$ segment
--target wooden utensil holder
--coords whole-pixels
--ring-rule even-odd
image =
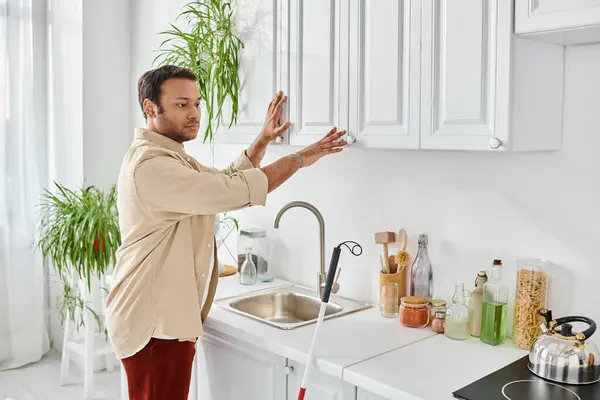
[[[382,297],[382,288],[383,284],[388,283],[397,283],[399,287],[398,294],[398,304],[400,304],[400,299],[406,295],[406,267],[399,272],[391,274],[385,274],[380,271],[379,288],[379,309],[381,309]]]

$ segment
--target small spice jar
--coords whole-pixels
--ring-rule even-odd
[[[438,299],[431,300],[430,314],[430,318],[429,325],[431,325],[436,313],[441,311],[445,313],[447,309],[447,304],[446,300]]]
[[[401,300],[399,315],[400,315],[400,321],[404,326],[416,328],[421,328],[427,326],[429,321],[429,302],[427,298],[414,296],[404,296]]]
[[[444,333],[445,313],[445,311],[440,311],[436,312],[433,319],[431,323],[431,327],[434,332],[439,333]]]

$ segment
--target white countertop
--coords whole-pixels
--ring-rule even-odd
[[[390,400],[446,400],[455,399],[451,393],[499,369],[528,354],[528,352],[515,347],[509,339],[501,346],[491,346],[481,343],[478,338],[471,338],[465,341],[454,341],[440,334],[353,366],[343,371],[343,380]]]
[[[398,319],[382,317],[377,308],[376,307],[324,321],[315,350],[314,368],[340,379],[344,368],[357,363],[434,335],[436,334],[429,329],[412,329],[401,326]],[[247,341],[255,346],[280,355],[302,364],[306,364],[308,352],[316,324],[309,325],[291,330],[282,330],[237,314],[215,305],[214,304],[204,325],[208,332],[214,331],[230,335],[241,340]],[[215,300],[230,297],[238,290],[245,293],[250,290],[263,289],[273,286],[281,286],[286,281],[276,280],[270,284],[263,284],[244,287],[238,284],[238,275],[220,278]],[[335,295],[331,295],[331,301],[335,300]]]
[[[506,344],[495,347],[483,344],[476,337],[465,341],[453,341],[426,328],[414,329],[403,327],[396,318],[383,318],[375,306],[369,309],[324,321],[316,347],[314,365],[316,369],[390,400],[453,400],[452,392],[524,356],[528,352],[515,348],[508,338]],[[291,330],[282,330],[213,305],[204,326],[208,333],[228,335],[302,364],[306,362],[315,324]],[[238,275],[220,278],[215,300],[292,283],[277,279],[272,282],[248,286],[240,285]]]

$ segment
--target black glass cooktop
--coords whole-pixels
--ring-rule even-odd
[[[531,373],[527,367],[528,355],[477,381],[458,390],[453,393],[455,398],[466,400],[600,400],[600,383],[585,385],[570,385],[554,383],[543,379]]]

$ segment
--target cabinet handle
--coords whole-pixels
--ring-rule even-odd
[[[355,137],[351,135],[348,135],[346,139],[346,141],[349,146],[353,144],[357,141]]]
[[[503,142],[499,139],[497,137],[493,137],[490,141],[489,144],[492,149],[496,149],[500,148],[503,144]]]
[[[294,371],[294,367],[292,366],[286,366],[285,365],[284,370],[285,375],[289,375]]]
[[[284,140],[285,139],[281,136],[279,136],[275,139],[275,143],[278,144],[282,144]]]

